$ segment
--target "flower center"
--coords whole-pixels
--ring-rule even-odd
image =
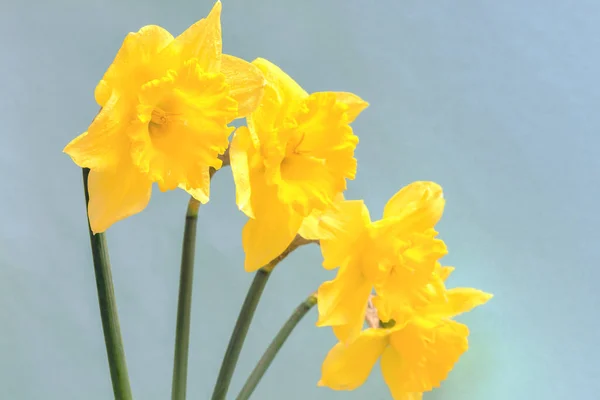
[[[169,129],[174,121],[174,120],[177,115],[176,113],[166,111],[159,107],[156,107],[151,114],[151,119],[148,125],[148,128],[151,138],[155,138],[166,135],[169,131]]]
[[[158,125],[162,125],[167,123],[168,121],[167,113],[161,109],[160,108],[156,108],[152,111],[151,118],[151,123],[157,124]]]
[[[305,133],[301,132],[294,132],[291,136],[286,145],[286,150],[285,155],[288,156],[295,154],[301,154],[301,153],[298,148],[302,143],[305,137]]]

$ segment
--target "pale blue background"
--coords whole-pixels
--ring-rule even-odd
[[[358,149],[359,173],[347,196],[365,199],[374,217],[379,215],[386,200],[400,187],[414,180],[435,180],[444,186],[448,207],[439,228],[451,251],[445,262],[457,267],[450,284],[473,286],[496,294],[488,305],[460,319],[471,326],[471,347],[439,391],[426,396],[426,400],[596,399],[600,390],[598,331],[598,203],[600,198],[599,117],[600,3],[593,0],[561,1],[340,0],[268,1],[224,0],[223,29],[225,51],[251,60],[260,55],[280,65],[309,91],[350,90],[372,103],[354,125],[361,141]],[[0,13],[0,116],[1,124],[0,168],[0,399],[105,400],[112,396],[98,311],[86,227],[80,170],[61,151],[65,143],[85,129],[97,111],[92,91],[127,33],[147,24],[159,24],[177,34],[209,11],[213,0],[174,1],[4,1]],[[183,192],[157,193],[146,212],[116,225],[109,232],[116,288],[133,389],[138,400],[169,399],[180,245],[186,196]],[[201,210],[193,311],[189,399],[208,399],[229,335],[252,275],[243,272],[240,230],[246,218],[236,210],[230,170],[223,170],[214,180],[211,204]],[[322,359],[335,340],[329,330],[314,328],[314,312],[302,322],[256,392],[255,399],[390,399],[377,367],[367,384],[353,393],[336,393],[316,386]],[[331,275],[320,268],[320,251],[315,247],[296,252],[279,268],[267,288],[229,393],[234,396],[270,339],[298,302]]]

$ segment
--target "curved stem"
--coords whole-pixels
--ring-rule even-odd
[[[182,251],[178,304],[177,312],[176,333],[174,356],[173,378],[172,383],[172,400],[183,400],[186,398],[187,376],[188,358],[191,314],[193,279],[197,220],[200,203],[191,196],[187,208]]]
[[[294,329],[300,321],[317,302],[316,294],[312,294],[300,304],[282,327],[273,340],[257,364],[238,395],[236,400],[248,400],[264,375],[279,351]]]
[[[257,272],[247,294],[241,309],[233,331],[225,354],[222,363],[211,399],[214,400],[224,400],[226,396],[234,372],[250,325],[264,289],[271,273],[274,268],[294,250],[301,245],[309,242],[297,236],[294,240],[282,254],[258,271]]]
[[[93,234],[88,218],[88,227],[91,245],[100,312],[106,348],[114,395],[116,400],[132,400],[132,395],[129,380],[123,343],[121,335],[117,308],[113,284],[107,243],[104,233]],[[83,168],[83,178],[86,206],[87,211],[89,201],[88,182],[89,169]]]

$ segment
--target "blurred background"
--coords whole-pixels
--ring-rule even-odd
[[[496,294],[490,303],[459,319],[471,326],[470,349],[438,391],[425,395],[425,400],[594,399],[600,390],[599,295],[596,291],[600,186],[599,129],[600,2],[591,0],[551,1],[350,0],[259,1],[223,0],[223,51],[251,60],[260,56],[277,63],[308,91],[352,91],[372,104],[353,125],[361,140],[357,152],[359,171],[346,196],[365,199],[373,217],[379,217],[387,198],[413,180],[433,180],[443,185],[448,206],[438,229],[451,250],[444,264],[457,266],[449,285],[474,287]],[[86,223],[80,169],[61,151],[68,141],[86,129],[98,110],[92,92],[128,32],[149,24],[159,24],[176,35],[210,11],[214,0],[159,1],[155,0],[69,0],[4,2],[0,16],[0,117],[2,121],[0,155],[0,399],[105,400],[112,395],[98,308]],[[138,400],[169,399],[181,241],[187,197],[182,191],[160,193],[157,189],[148,210],[113,226],[108,233],[117,298],[133,390]],[[189,399],[209,398],[228,339],[252,276],[244,272],[240,232],[246,218],[236,209],[230,168],[222,170],[213,180],[211,202],[200,211],[188,392]],[[316,387],[322,360],[336,340],[329,329],[316,329],[314,311],[302,321],[256,391],[254,399],[391,399],[377,366],[365,386],[353,392],[336,392]],[[332,274],[320,268],[321,254],[315,245],[294,253],[279,267],[267,287],[243,351],[230,394],[234,397],[271,339],[299,302]]]

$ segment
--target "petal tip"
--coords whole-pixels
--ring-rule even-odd
[[[214,5],[212,9],[210,14],[209,15],[213,13],[214,12],[221,12],[222,8],[222,2],[219,0],[217,0]]]
[[[100,224],[94,217],[90,218],[88,215],[89,227],[93,235],[100,234],[98,233],[103,233],[107,230],[109,226],[105,223],[104,224]],[[88,214],[89,216],[89,211]]]

